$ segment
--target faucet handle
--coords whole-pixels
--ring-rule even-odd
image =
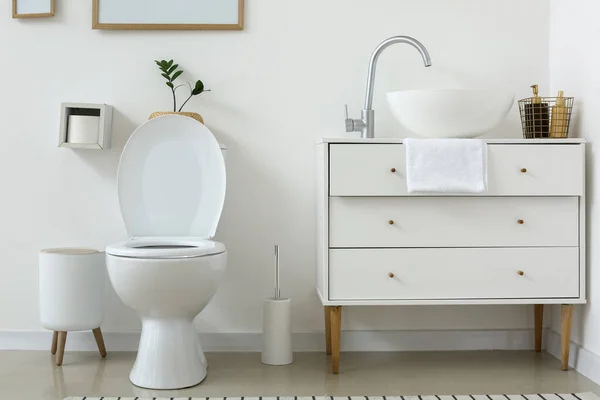
[[[348,106],[349,105],[345,104],[345,124],[346,132],[353,132],[355,127],[354,120],[349,118],[348,111]]]

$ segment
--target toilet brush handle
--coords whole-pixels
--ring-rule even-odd
[[[274,246],[275,258],[275,299],[279,299],[280,297],[280,281],[279,260],[279,247],[280,246],[276,245]]]

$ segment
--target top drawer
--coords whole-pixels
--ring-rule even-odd
[[[584,146],[576,144],[526,144],[520,145],[488,144],[488,191],[481,195],[530,196],[542,195],[563,196],[578,196],[583,194],[584,180]],[[408,196],[405,177],[405,152],[403,144],[331,144],[329,148],[330,196]]]

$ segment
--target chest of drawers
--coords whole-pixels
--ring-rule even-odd
[[[541,351],[543,304],[561,304],[563,316],[563,369],[567,368],[572,304],[585,303],[585,143],[579,139],[537,140],[488,140],[488,191],[483,194],[437,194],[419,195],[407,193],[405,170],[405,151],[400,139],[328,139],[317,145],[318,216],[316,290],[325,308],[326,342],[334,373],[338,372],[342,306],[393,305],[534,304],[535,350]]]

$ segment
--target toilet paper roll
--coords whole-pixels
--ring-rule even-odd
[[[291,300],[287,298],[278,299],[270,298],[264,300],[263,309],[263,347],[261,360],[263,364],[272,365],[287,365],[293,363],[292,338],[292,327]]]
[[[94,116],[70,115],[68,121],[68,128],[67,141],[68,143],[91,144],[96,144],[99,140],[100,117]]]

